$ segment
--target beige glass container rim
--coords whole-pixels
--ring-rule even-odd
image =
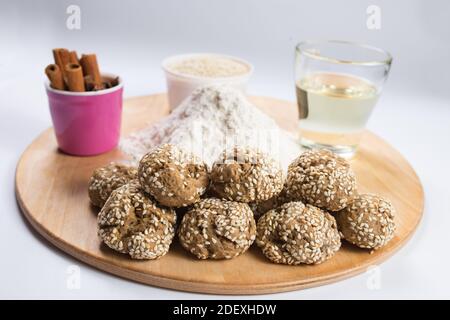
[[[167,73],[176,77],[189,80],[225,80],[230,81],[243,78],[248,77],[252,74],[254,69],[253,65],[249,62],[243,59],[233,56],[223,54],[211,53],[206,52],[204,53],[193,53],[170,56],[164,59],[162,63],[162,69]],[[222,58],[237,62],[247,67],[247,71],[246,73],[234,76],[214,77],[209,77],[192,75],[178,72],[172,70],[169,66],[171,63],[181,61],[187,59],[194,58],[198,58],[201,57],[211,57]]]
[[[297,44],[296,48],[296,52],[304,55],[318,60],[327,61],[331,63],[344,64],[356,65],[365,66],[371,66],[390,65],[393,59],[390,53],[384,50],[377,47],[365,44],[354,42],[337,40],[307,41],[303,41]],[[373,51],[380,53],[386,57],[384,59],[368,61],[354,61],[339,59],[329,56],[325,56],[313,52],[308,50],[307,46],[314,45],[327,44],[331,44],[340,44],[358,47]]]

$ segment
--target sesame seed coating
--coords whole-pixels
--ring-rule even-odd
[[[393,238],[396,228],[394,220],[395,213],[395,209],[390,202],[376,195],[368,194],[361,194],[351,201],[347,207],[336,214],[336,219],[338,224],[339,230],[344,238],[351,243],[363,248],[370,249],[378,249],[384,246]]]
[[[113,191],[98,216],[98,233],[103,242],[109,247],[119,252],[128,254],[134,259],[157,259],[165,255],[168,251],[175,233],[174,227],[176,220],[176,215],[174,210],[160,207],[144,194],[138,181],[133,179],[133,181]]]
[[[194,155],[185,151],[174,145],[169,144],[165,144],[148,153],[142,158],[139,165],[138,174],[139,180],[144,190],[155,198],[160,204],[170,207],[184,207],[192,204],[200,200],[201,195],[205,192],[209,182],[208,170],[206,164]]]
[[[136,168],[116,163],[111,163],[106,166],[96,169],[90,179],[88,189],[88,194],[93,205],[101,208],[105,203],[112,192],[112,191],[137,178],[137,170]]]
[[[295,265],[302,264],[319,264],[332,257],[339,249],[341,244],[339,235],[334,217],[318,208],[311,205],[305,205],[301,202],[289,202],[275,209],[269,211],[260,218],[257,224],[257,235],[256,242],[259,247],[261,247],[264,255],[273,262],[283,264]]]
[[[256,225],[250,207],[245,203],[222,200],[214,198],[209,198],[202,200],[194,205],[192,209],[185,214],[182,220],[178,233],[180,242],[184,248],[200,259],[231,259],[241,254],[247,250],[255,240],[256,232]]]
[[[287,192],[290,199],[298,201],[302,201],[326,210],[333,211],[338,211],[346,207],[349,202],[356,194],[356,181],[355,176],[348,162],[344,159],[327,150],[322,150],[316,151],[306,151],[290,164],[286,181]]]
[[[211,188],[214,194],[221,198],[234,201],[245,202],[251,202],[268,200],[282,190],[284,180],[282,170],[279,163],[267,155],[257,150],[245,147],[235,147],[230,150],[225,150],[213,165],[211,173]]]

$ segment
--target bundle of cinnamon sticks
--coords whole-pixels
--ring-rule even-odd
[[[79,60],[76,51],[70,51],[64,48],[53,49],[53,55],[55,63],[47,66],[45,72],[50,82],[50,86],[55,89],[77,92],[92,91],[96,91],[110,88],[116,86],[118,83],[118,78],[102,77],[99,68],[96,56],[95,54],[83,54]]]

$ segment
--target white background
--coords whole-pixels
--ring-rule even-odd
[[[424,218],[415,236],[401,251],[380,267],[381,288],[375,290],[367,285],[370,277],[365,274],[327,286],[294,292],[262,296],[268,299],[294,298],[304,299],[327,298],[450,298],[449,251],[450,217],[449,161],[450,115],[450,1],[280,1],[244,0],[88,1],[0,1],[0,191],[0,298],[62,298],[211,299],[219,296],[186,293],[156,288],[134,283],[102,272],[80,263],[48,244],[31,229],[18,210],[14,195],[14,169],[22,151],[39,133],[51,125],[43,83],[45,66],[52,61],[51,48],[64,47],[87,53],[96,52],[102,69],[120,74],[125,78],[126,96],[142,95],[165,91],[165,84],[160,65],[161,60],[168,55],[192,52],[216,52],[240,56],[252,62],[256,70],[249,87],[250,94],[264,95],[291,100],[295,100],[292,70],[294,46],[298,41],[308,39],[338,39],[364,42],[386,49],[394,56],[393,68],[383,94],[369,123],[369,128],[387,140],[407,158],[416,170],[424,186],[426,199]],[[67,30],[65,9],[71,4],[80,5],[82,15],[81,30]],[[369,30],[366,26],[366,8],[373,3],[381,8],[381,30]],[[73,264],[80,266],[81,286],[73,291],[67,287],[68,270]]]

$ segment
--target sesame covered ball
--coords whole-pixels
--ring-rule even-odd
[[[286,187],[290,198],[297,201],[301,201],[329,211],[338,211],[346,207],[349,202],[356,194],[356,181],[355,176],[348,162],[344,159],[327,150],[321,150],[317,151],[307,151],[300,155],[294,162],[289,165],[286,183]]]
[[[256,230],[256,226],[253,214],[248,204],[217,199],[215,197],[202,200],[194,205],[193,208],[184,215],[178,233],[179,239],[183,247],[194,255],[199,259],[230,259],[239,255],[246,251],[255,240]]]
[[[283,184],[283,175],[281,167],[279,163],[267,155],[257,150],[244,147],[235,147],[230,150],[225,150],[213,165],[211,173],[211,186],[212,190],[218,197],[229,200],[243,202],[251,202],[268,200],[282,190]]]
[[[395,210],[392,204],[388,201],[376,195],[366,194],[361,194],[352,200],[346,208],[337,213],[336,218],[339,229],[345,239],[351,243],[363,248],[370,249],[378,249],[384,246],[393,238],[395,230],[395,224],[394,220]]]
[[[173,209],[159,207],[156,203],[151,200],[144,194],[138,181],[133,179],[133,181],[113,191],[108,200],[98,215],[98,233],[103,242],[109,247],[119,252],[128,254],[134,259],[157,259],[165,255],[168,251],[175,233],[174,227],[176,220],[176,215]]]
[[[335,220],[330,214],[318,208],[311,205],[305,205],[301,202],[289,202],[275,209],[271,210],[264,214],[259,220],[257,226],[257,236],[256,243],[262,250],[264,255],[273,262],[277,263],[293,265],[304,264],[319,264],[330,258],[339,250],[341,243]]]
[[[101,208],[105,203],[112,192],[112,191],[137,178],[137,169],[123,164],[115,163],[111,163],[106,166],[96,169],[90,179],[88,190],[89,197],[93,205]]]
[[[155,198],[160,204],[170,207],[185,207],[199,201],[201,196],[206,190],[209,183],[209,178],[206,164],[194,155],[185,151],[174,145],[169,144],[165,144],[148,153],[142,158],[139,165],[138,174],[139,180],[144,190]]]

